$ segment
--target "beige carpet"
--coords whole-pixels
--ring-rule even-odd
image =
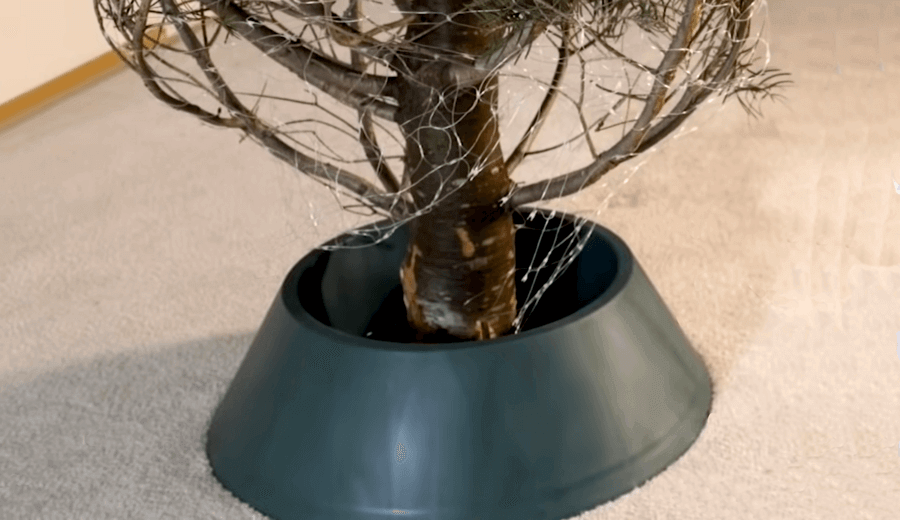
[[[716,386],[711,417],[698,442],[670,468],[630,494],[578,517],[587,520],[664,519],[894,519],[900,506],[900,198],[891,178],[900,178],[900,1],[771,1],[769,40],[773,66],[793,72],[796,85],[785,92],[787,102],[763,104],[764,120],[750,121],[736,102],[698,115],[686,127],[699,126],[651,154],[626,185],[620,183],[598,220],[624,237],[708,364]],[[231,131],[212,129],[155,101],[130,71],[115,76],[0,134],[0,519],[264,518],[226,492],[212,476],[202,449],[206,423],[239,364],[287,270],[312,247],[366,220],[341,211],[326,190],[294,175],[255,144]],[[587,212],[611,192],[600,187],[553,206]]]

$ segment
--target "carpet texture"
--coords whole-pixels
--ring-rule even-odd
[[[682,133],[642,159],[638,171],[612,171],[608,184],[547,205],[594,218],[624,238],[710,368],[715,394],[708,425],[692,448],[666,471],[629,494],[576,517],[582,520],[720,519],[894,519],[900,499],[900,215],[900,163],[900,1],[770,1],[767,37],[773,66],[794,74],[784,102],[762,104],[763,118],[755,122],[734,102],[695,114]],[[257,145],[231,131],[210,128],[152,98],[129,70],[77,93],[0,135],[0,519],[265,518],[232,496],[213,478],[203,450],[206,426],[289,268],[313,247],[346,230],[373,220],[343,211],[325,188],[297,176]],[[236,54],[234,65],[252,67],[255,54]]]

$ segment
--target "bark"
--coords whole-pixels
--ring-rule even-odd
[[[498,122],[496,117],[497,91],[496,77],[471,85],[472,71],[460,70],[459,62],[407,59],[400,65],[409,72],[401,76],[398,118],[406,140],[406,173],[416,208],[435,205],[410,223],[410,244],[400,272],[408,320],[420,342],[444,342],[495,338],[509,331],[516,315],[514,226],[511,213],[499,203],[512,187],[500,147]],[[474,15],[456,15],[449,24],[447,15],[461,11],[464,0],[420,0],[404,7],[418,13],[419,23],[410,24],[406,37],[428,48],[444,50],[452,57],[460,52],[478,55],[489,47],[489,31],[478,27]]]

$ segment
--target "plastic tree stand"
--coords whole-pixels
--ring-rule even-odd
[[[526,209],[515,215],[517,224],[528,224],[516,233],[519,302],[547,280],[565,248],[558,241],[568,236],[571,249],[579,236],[587,239],[581,252],[540,299],[521,333],[491,340],[425,345],[411,343],[399,281],[399,269],[409,237],[405,226],[382,242],[361,248],[310,252],[290,271],[236,375],[211,419],[206,450],[215,475],[235,496],[273,519],[336,520],[412,519],[447,520],[528,520],[569,518],[629,492],[668,467],[690,447],[704,427],[711,405],[711,385],[707,370],[625,243],[608,229],[590,222],[576,234],[572,216],[541,210],[529,221]],[[525,266],[549,254],[548,267],[522,281]],[[373,240],[347,233],[329,242],[363,246]]]

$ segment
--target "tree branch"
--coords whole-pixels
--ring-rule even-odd
[[[235,128],[241,128],[241,122],[234,118],[223,118],[206,111],[182,98],[174,98],[162,90],[154,78],[160,77],[147,64],[143,56],[145,47],[144,40],[144,34],[146,27],[147,14],[150,6],[150,0],[143,0],[140,7],[141,13],[137,20],[137,24],[133,27],[131,45],[134,52],[133,56],[135,63],[125,57],[119,49],[109,38],[104,30],[103,35],[113,50],[123,62],[141,76],[143,82],[153,96],[174,108],[196,116],[203,121],[216,126]],[[99,2],[94,1],[95,14],[102,29],[102,19]]]
[[[548,26],[547,22],[542,20],[529,20],[520,27],[516,29],[500,47],[495,50],[477,58],[474,65],[476,69],[483,71],[494,71],[500,68],[531,45],[543,32]]]
[[[620,60],[638,69],[650,74],[654,74],[654,71],[649,67],[633,59],[617,50],[610,45],[603,39],[591,28],[586,28],[586,31],[595,34],[595,42],[598,43]]]
[[[691,85],[670,112],[664,117],[648,133],[636,152],[639,153],[653,146],[679,126],[725,81],[726,77],[732,72],[750,28],[750,18],[746,17],[740,21],[731,36],[732,45],[725,62],[717,71],[715,78],[703,85]],[[712,62],[701,75],[701,79],[705,80],[709,75],[715,62]]]
[[[340,45],[356,50],[369,58],[378,60],[391,67],[390,56],[397,52],[396,48],[413,47],[402,43],[395,43],[389,46],[373,37],[377,34],[397,28],[403,27],[416,20],[415,16],[408,15],[389,23],[380,25],[364,33],[360,32],[358,25],[345,17],[341,18],[330,11],[326,13],[323,2],[309,1],[304,1],[293,5],[287,6],[282,10],[289,15],[302,20],[307,23],[313,23],[324,27],[332,40]]]
[[[214,65],[207,50],[198,40],[180,13],[174,0],[161,0],[165,13],[172,18],[178,32],[190,53],[215,89],[220,102],[232,112],[243,130],[260,141],[271,154],[281,159],[297,169],[315,178],[326,180],[337,184],[350,191],[353,196],[370,208],[383,210],[394,216],[403,216],[404,207],[396,207],[395,197],[381,192],[367,181],[349,172],[307,156],[290,147],[279,138],[241,103],[226,84]],[[140,27],[135,30],[136,37],[142,36],[146,19],[144,15],[139,22]],[[143,0],[143,5],[148,7],[150,0]]]
[[[358,139],[364,150],[367,159],[386,190],[396,194],[400,198],[400,186],[397,178],[385,160],[383,152],[377,142],[374,127],[370,113],[363,110],[359,111],[360,121]],[[351,0],[347,12],[351,18],[349,22],[350,29],[359,32],[359,20],[362,16],[362,11],[360,0]],[[365,70],[365,61],[360,51],[351,48],[351,66],[360,71]],[[403,200],[404,204],[408,201]]]
[[[513,171],[521,162],[524,158],[528,149],[536,138],[546,119],[547,115],[551,109],[559,92],[559,85],[562,79],[569,58],[568,45],[567,41],[569,26],[566,22],[562,28],[561,44],[558,48],[559,56],[551,83],[539,109],[522,138],[506,162],[506,168],[510,176]]]
[[[225,26],[234,31],[274,60],[296,74],[299,78],[345,104],[355,108],[370,110],[373,114],[394,122],[396,115],[396,106],[378,99],[392,98],[396,82],[395,78],[360,73],[341,63],[335,62],[317,54],[301,43],[294,41],[290,38],[267,27],[229,0],[200,0],[201,4],[217,15]]]
[[[537,201],[568,196],[596,182],[604,174],[619,164],[633,156],[650,129],[649,123],[661,111],[669,85],[673,78],[677,67],[687,53],[687,43],[692,37],[698,23],[703,0],[687,0],[685,13],[673,40],[655,74],[656,79],[643,110],[631,130],[612,147],[599,155],[595,161],[585,167],[569,173],[514,189],[507,200],[507,205],[513,208]]]

